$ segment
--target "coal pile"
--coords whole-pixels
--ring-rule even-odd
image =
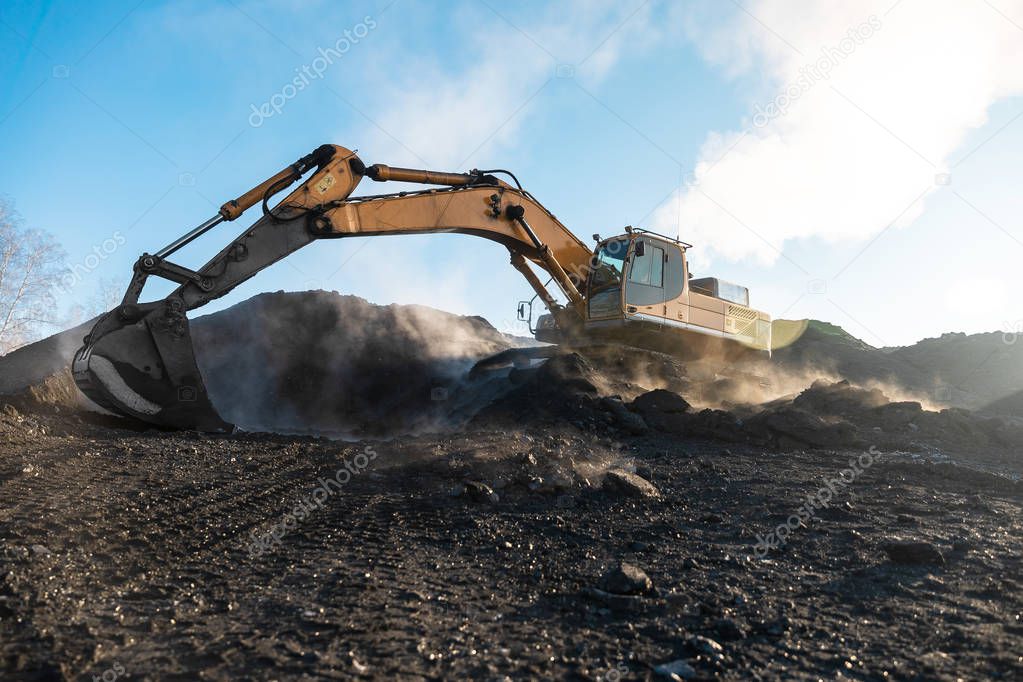
[[[919,402],[892,400],[880,390],[859,387],[847,381],[819,380],[798,394],[757,405],[738,405],[726,410],[718,408],[684,409],[682,399],[663,407],[667,400],[648,401],[645,395],[626,406],[658,430],[686,437],[756,445],[778,451],[797,448],[843,450],[879,448],[883,450],[961,456],[996,467],[1016,471],[1022,465],[1018,452],[1023,446],[1023,424],[1018,419],[987,416],[958,408],[948,408],[938,411],[925,409]]]
[[[959,408],[926,409],[920,402],[894,399],[878,388],[859,386],[846,380],[819,379],[796,393],[762,401],[732,402],[721,397],[750,392],[741,369],[734,378],[700,378],[687,374],[685,367],[642,350],[637,353],[650,367],[660,359],[675,372],[644,374],[645,385],[635,382],[635,376],[608,362],[608,349],[563,350],[540,367],[513,371],[508,379],[516,385],[475,415],[470,425],[486,429],[509,428],[525,424],[543,427],[561,425],[614,438],[668,434],[683,440],[704,440],[755,446],[778,452],[799,448],[840,450],[877,448],[885,450],[962,457],[1001,469],[1019,471],[1021,461],[1018,454],[1023,445],[1023,422],[1014,418],[994,417]],[[717,393],[717,401],[708,403],[692,398]]]
[[[228,309],[192,321],[196,358],[213,402],[224,418],[247,430],[381,436],[454,427],[468,416],[490,388],[486,379],[467,384],[462,381],[477,360],[511,347],[514,342],[481,318],[459,316],[420,306],[375,306],[357,297],[317,291],[263,294]]]

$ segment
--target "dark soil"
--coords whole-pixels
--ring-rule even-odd
[[[211,438],[192,433],[133,432],[49,415],[30,417],[8,409],[2,419],[0,543],[0,668],[9,679],[87,679],[121,666],[132,679],[287,679],[305,676],[347,679],[616,679],[648,679],[657,665],[684,658],[701,678],[1020,679],[1021,594],[1021,484],[965,467],[885,453],[780,547],[761,556],[756,544],[863,451],[774,450],[652,433],[620,438],[608,430],[487,431],[361,443],[255,434]],[[358,473],[261,554],[253,544],[346,462]],[[625,597],[601,590],[602,576],[623,560],[642,569],[654,583],[652,594]],[[657,498],[600,488],[608,466],[634,470],[658,488]],[[886,542],[926,542],[944,563],[896,563],[885,553]],[[357,456],[369,447],[377,455],[361,470]],[[701,636],[719,643],[722,651],[710,654]],[[494,495],[472,494],[481,481]]]

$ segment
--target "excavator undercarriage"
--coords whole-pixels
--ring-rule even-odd
[[[507,246],[512,264],[526,279],[536,295],[519,306],[520,319],[528,321],[538,341],[572,344],[611,341],[683,355],[703,354],[709,344],[727,350],[770,352],[770,317],[749,307],[747,290],[712,278],[692,279],[685,259],[686,243],[632,227],[590,250],[505,170],[449,173],[364,164],[354,151],[325,144],[219,209],[218,214],[154,254],[143,254],[135,264],[132,280],[120,305],[99,319],[74,357],[72,369],[76,383],[89,398],[107,409],[160,426],[215,431],[231,430],[210,401],[195,359],[186,313],[222,296],[263,269],[316,240],[356,236],[457,233],[482,237]],[[263,215],[199,270],[191,270],[168,260],[172,255],[222,222],[234,220],[258,203]],[[379,182],[415,183],[429,188],[368,196],[351,197],[363,177]],[[166,279],[180,285],[162,301],[138,302],[150,275]],[[307,176],[305,180],[272,208],[270,200]],[[547,311],[533,324],[533,305],[538,301]],[[544,270],[550,278],[545,284],[533,268]],[[553,283],[566,304],[547,288]],[[497,178],[504,173],[515,185]]]

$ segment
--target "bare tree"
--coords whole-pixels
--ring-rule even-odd
[[[100,279],[97,284],[96,289],[89,301],[89,307],[90,317],[94,317],[113,309],[121,303],[127,284],[118,278],[109,277]]]
[[[76,303],[71,305],[67,313],[62,319],[61,326],[65,328],[70,328],[92,319],[116,307],[120,304],[127,285],[117,278],[100,278],[97,283],[94,292],[85,303]]]
[[[0,354],[4,354],[37,338],[47,326],[56,323],[57,315],[54,288],[62,271],[65,254],[53,237],[44,231],[25,228],[20,218],[6,202],[0,201]]]

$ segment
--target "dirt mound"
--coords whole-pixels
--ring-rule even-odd
[[[537,368],[512,369],[507,379],[514,388],[484,408],[473,419],[473,425],[490,427],[513,426],[519,424],[548,424],[560,421],[572,422],[579,427],[597,412],[601,389],[608,390],[610,382],[585,358],[574,351],[554,356]]]
[[[30,386],[28,388],[6,397],[4,402],[23,410],[57,412],[81,409],[91,404],[80,392],[74,382],[69,369],[65,367],[57,372]]]
[[[1014,343],[1015,337],[998,332],[976,334],[948,333],[904,347],[876,348],[852,336],[838,326],[815,320],[776,320],[773,329],[775,348],[772,364],[791,373],[809,376],[814,374],[833,379],[846,379],[860,385],[878,387],[898,397],[917,400],[935,407],[956,407],[979,410],[994,402],[1000,413],[1020,414],[1015,403],[1002,405],[996,402],[1020,391],[1023,386],[1023,344]]]
[[[516,387],[497,398],[471,420],[474,427],[490,429],[528,425],[547,426],[558,424],[614,438],[665,433],[684,438],[748,444],[779,450],[795,448],[866,449],[872,446],[915,452],[941,452],[981,456],[991,463],[1002,465],[1020,460],[1015,451],[1023,447],[1023,425],[1015,420],[989,417],[958,408],[931,411],[918,402],[894,399],[879,388],[859,386],[849,381],[817,380],[796,393],[761,401],[738,400],[742,397],[771,391],[741,370],[701,367],[700,371],[644,351],[597,347],[560,351],[539,367],[511,371],[508,379]],[[620,365],[608,360],[615,352],[633,355],[630,361]],[[656,366],[660,369],[637,376],[632,365],[635,361],[643,369]]]
[[[191,326],[197,361],[215,405],[227,419],[248,430],[291,432],[321,432],[339,435],[387,435],[450,427],[465,421],[501,389],[487,377],[470,383],[463,380],[469,368],[479,359],[520,344],[522,340],[503,335],[481,318],[454,315],[422,306],[375,306],[360,298],[321,291],[262,294],[227,309],[194,319]],[[67,371],[73,356],[92,325],[92,321],[0,357],[0,393],[13,405],[52,412],[54,407],[95,407],[79,396]]]
[[[262,294],[230,308],[192,321],[193,337],[198,362],[213,401],[224,418],[250,430],[350,433],[384,435],[430,429],[459,421],[464,405],[452,400],[461,379],[478,359],[510,347],[513,342],[481,318],[459,316],[420,306],[375,306],[357,297],[318,291]],[[485,392],[486,382],[476,382],[471,390]]]
[[[557,350],[545,363],[533,367],[510,370],[506,380],[510,387],[479,412],[471,422],[475,427],[504,428],[529,424],[569,424],[580,429],[623,430],[634,434],[644,432],[648,426],[624,408],[624,403],[655,389],[674,395],[698,391],[699,383],[688,376],[688,365],[671,356],[659,352],[608,344]]]
[[[25,346],[0,357],[0,395],[8,395],[17,393],[42,382],[52,375],[58,374],[68,368],[76,351],[82,344],[83,339],[91,329],[97,318],[77,326]]]
[[[949,405],[976,410],[991,402],[1023,389],[1023,344],[1016,344],[1014,336],[1008,337],[1000,331],[980,334],[947,333],[935,338],[925,339],[913,345],[885,350],[895,359],[911,367],[919,368],[926,377],[920,388],[926,387],[926,379],[931,379],[938,398]],[[910,389],[917,388],[911,382],[902,382]]]
[[[1018,392],[1007,396],[999,400],[997,400],[983,407],[980,411],[987,414],[1023,417],[1023,391]]]
[[[818,380],[792,400],[792,406],[815,414],[826,415],[854,415],[890,403],[889,398],[879,389],[866,389],[853,385],[845,380],[831,383]]]
[[[962,456],[994,466],[1017,469],[1020,464],[1019,452],[1023,445],[1023,421],[986,416],[957,408],[938,411],[926,410],[918,402],[890,400],[882,391],[855,386],[848,381],[832,382],[818,381],[794,397],[779,399],[766,404],[737,406],[731,410],[713,409],[684,409],[685,401],[680,397],[670,398],[667,391],[655,391],[638,397],[626,406],[654,430],[684,437],[750,444],[780,450],[796,448],[855,449],[872,448]]]

